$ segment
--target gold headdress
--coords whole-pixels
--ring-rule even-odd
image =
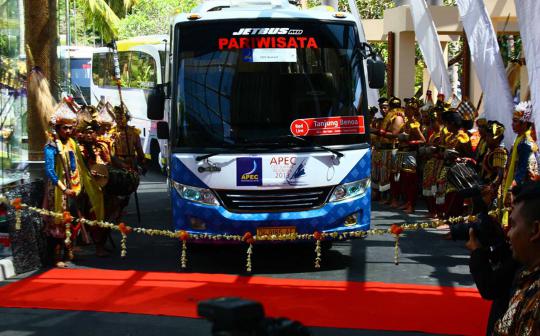
[[[493,139],[497,139],[501,136],[504,135],[505,129],[504,125],[496,121],[490,121],[488,125],[488,133]]]

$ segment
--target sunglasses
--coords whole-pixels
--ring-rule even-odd
[[[65,125],[61,126],[61,129],[64,130],[72,130],[73,128],[73,126],[70,126]]]

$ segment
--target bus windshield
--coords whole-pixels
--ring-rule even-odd
[[[355,24],[300,20],[257,20],[210,22],[200,25],[187,23],[177,26],[175,34],[178,58],[174,62],[176,67],[175,100],[175,110],[170,117],[174,126],[171,131],[172,145],[177,150],[198,149],[243,148],[262,139],[283,138],[291,134],[290,127],[295,119],[343,116],[365,116],[367,104],[362,84],[364,80],[363,63]],[[342,134],[338,135],[308,136],[309,141],[296,143],[297,147],[312,147],[316,145],[349,145],[368,142],[367,134]]]

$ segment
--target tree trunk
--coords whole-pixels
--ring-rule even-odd
[[[56,13],[56,0],[24,0],[25,34],[25,41],[32,55],[27,55],[27,67],[28,75],[34,66],[39,66],[51,84],[51,88],[54,92],[54,83],[56,80],[56,67],[57,51],[56,51],[58,39]],[[40,120],[40,115],[34,99],[29,95],[27,104],[28,108],[27,118],[28,132],[28,157],[30,161],[43,160],[43,148],[46,142],[46,138],[45,131]]]

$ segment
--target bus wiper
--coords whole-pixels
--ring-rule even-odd
[[[289,139],[296,140],[297,143],[301,142],[306,144],[312,147],[319,148],[332,153],[338,157],[339,158],[343,157],[345,155],[344,154],[336,150],[327,147],[322,145],[317,144],[309,140],[305,139],[304,138],[292,135],[281,135],[283,136],[278,136],[270,138],[264,139],[253,139],[254,144],[258,144],[260,140],[261,141],[268,140],[268,141],[272,140]],[[271,144],[281,145],[279,144],[281,143],[278,142],[274,143]]]
[[[300,142],[308,145],[315,148],[319,148],[332,153],[339,158],[343,158],[344,154],[336,150],[315,143],[306,139],[292,135],[285,135],[283,136],[279,136],[268,138],[260,138],[252,139],[248,144],[245,140],[246,145],[242,146],[235,146],[230,149],[243,150],[251,150],[255,147],[272,146],[272,148],[266,149],[260,152],[264,152],[274,150],[277,148],[290,148],[292,144],[286,144],[278,141],[284,139],[288,139],[295,140],[297,144]],[[216,155],[225,154],[224,152],[214,152],[195,157],[195,161],[200,161],[205,160]]]

